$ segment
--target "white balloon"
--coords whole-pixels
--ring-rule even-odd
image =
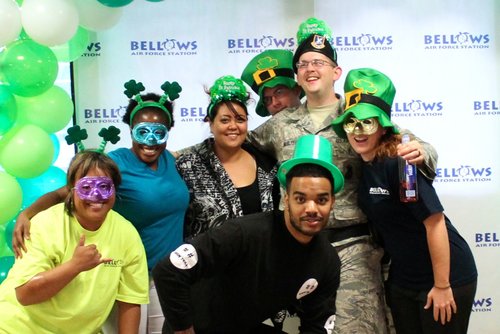
[[[79,18],[78,11],[73,1],[69,0],[24,0],[21,9],[21,18],[24,29],[28,36],[38,43],[49,47],[65,43],[71,39],[76,33],[79,23]]]
[[[4,46],[17,38],[21,32],[22,27],[20,10],[17,4],[14,0],[0,0],[0,47]]]
[[[123,13],[122,7],[112,7],[106,6],[95,0],[75,0],[75,4],[78,10],[80,19],[80,25],[85,28],[92,31],[100,31],[108,29],[114,26],[120,19]]]

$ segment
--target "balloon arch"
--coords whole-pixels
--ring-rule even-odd
[[[91,33],[111,28],[120,20],[124,6],[130,4],[132,0],[0,0],[0,214],[0,284],[15,261],[12,250],[12,234],[17,214],[42,194],[60,187],[66,183],[66,172],[54,165],[58,157],[60,147],[56,133],[64,129],[72,121],[74,106],[70,94],[62,87],[55,85],[60,66],[76,60],[86,51]],[[154,3],[159,0],[147,0]]]

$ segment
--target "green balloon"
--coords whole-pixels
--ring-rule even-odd
[[[17,214],[21,207],[22,203],[22,189],[17,180],[12,176],[5,172],[0,172],[0,185],[1,183],[0,192],[0,225],[5,225]]]
[[[24,29],[22,29],[20,35],[19,34],[19,39],[27,40],[31,40],[31,37],[26,33]]]
[[[12,127],[16,120],[17,116],[17,108],[16,101],[14,97],[7,88],[6,86],[0,84],[0,137],[4,134]]]
[[[18,115],[18,124],[32,124],[37,126],[49,133],[54,133],[59,131],[65,127],[72,118],[74,108],[72,100],[65,90],[58,86],[53,86],[40,95],[29,97],[24,97],[16,96]]]
[[[84,27],[79,26],[76,33],[68,42],[61,45],[51,47],[59,62],[70,62],[75,60],[81,56],[85,51],[89,43],[89,32]]]
[[[134,0],[98,0],[100,3],[106,6],[111,7],[121,7],[129,4]]]
[[[30,124],[15,126],[0,140],[0,164],[6,172],[16,177],[25,178],[32,178],[40,175],[50,167],[54,153],[54,148],[51,140],[49,134],[37,126]]]
[[[15,261],[15,260],[14,256],[2,256],[4,257],[0,257],[0,284],[4,281],[8,274]]]
[[[49,47],[43,46],[29,39],[21,39],[13,42],[6,46],[4,50],[0,53],[0,72],[2,76],[0,79],[9,89],[13,94],[23,96],[33,96],[41,94],[50,88],[54,83],[57,77],[58,71],[58,64],[57,59],[53,52]]]
[[[6,225],[0,225],[0,256],[4,256],[3,254],[8,248],[5,231]]]
[[[0,257],[14,256],[14,254],[12,250],[11,250],[9,246],[8,248],[8,243],[5,248],[4,247],[3,251],[0,251]]]
[[[10,248],[8,244],[6,244],[6,247],[4,247],[3,251],[0,251],[0,256],[14,256],[14,253]]]
[[[13,233],[15,228],[15,224],[17,219],[17,214],[16,217],[12,219],[6,224],[4,225],[5,229],[5,238],[7,246],[10,250],[13,250],[13,243],[12,245]],[[1,253],[0,256],[2,256]]]

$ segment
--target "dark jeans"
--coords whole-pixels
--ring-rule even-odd
[[[435,321],[433,317],[433,308],[424,309],[426,302],[428,291],[418,291],[405,289],[389,283],[387,287],[387,302],[391,308],[394,323],[397,334],[466,334],[477,285],[477,281],[460,287],[452,288],[455,302],[457,306],[457,313],[452,314],[451,321],[442,326],[440,321]]]

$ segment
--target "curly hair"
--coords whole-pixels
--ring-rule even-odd
[[[139,103],[134,99],[130,99],[127,107],[126,112],[122,118],[123,122],[131,127],[131,122],[130,118],[131,114],[134,109]],[[173,102],[166,100],[164,104],[163,104],[167,109],[170,113],[171,118],[172,120],[171,124],[166,125],[169,131],[174,125]],[[143,101],[150,101],[159,102],[161,96],[155,93],[146,93],[148,94],[140,95]],[[165,112],[159,108],[154,107],[150,106],[142,109],[137,112],[138,113],[134,115],[134,119],[141,111],[145,110],[149,111],[153,110],[161,113]]]
[[[394,134],[388,131],[387,133],[382,136],[380,140],[380,144],[376,150],[376,155],[375,155],[377,159],[381,159],[387,157],[393,157],[397,156],[397,145],[401,143],[401,134]]]

